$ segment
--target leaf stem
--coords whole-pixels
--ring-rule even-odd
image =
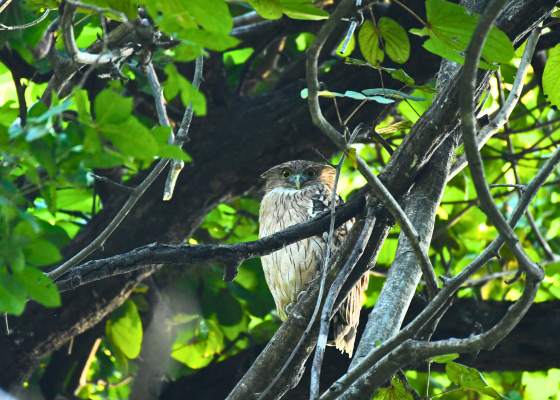
[[[422,23],[424,27],[428,27],[428,24],[423,21],[420,17],[409,8],[397,0],[391,0],[394,2],[399,5],[411,14],[418,20]]]

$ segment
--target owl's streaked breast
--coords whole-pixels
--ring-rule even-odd
[[[266,279],[275,300],[278,312],[282,319],[286,318],[286,306],[296,301],[299,293],[307,289],[306,284],[315,277],[322,265],[326,248],[326,242],[318,237],[312,237],[290,245],[276,252],[261,258]],[[313,208],[313,197],[321,191],[317,186],[306,190],[294,190],[279,188],[274,189],[265,195],[261,204],[259,216],[260,224],[259,237],[267,236],[310,219]]]

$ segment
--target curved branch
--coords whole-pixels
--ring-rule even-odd
[[[45,19],[48,15],[50,11],[50,9],[46,9],[46,10],[41,17],[34,21],[26,24],[15,26],[7,26],[0,23],[0,31],[5,30],[9,31],[13,30],[24,29],[31,27],[38,24]]]

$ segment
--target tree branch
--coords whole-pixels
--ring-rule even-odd
[[[57,287],[60,292],[77,288],[79,286],[112,276],[126,273],[157,264],[188,264],[192,265],[213,262],[219,262],[226,265],[225,280],[232,281],[237,274],[237,267],[246,259],[267,255],[298,241],[321,233],[326,231],[330,222],[329,214],[324,213],[301,224],[295,225],[274,234],[255,241],[223,245],[169,245],[154,243],[110,258],[90,261],[72,269],[67,279],[57,282]],[[357,215],[365,205],[364,190],[354,195],[348,202],[337,208],[335,223],[337,227]]]
[[[502,128],[507,121],[521,97],[521,94],[533,54],[540,35],[540,28],[535,28],[530,36],[520,63],[511,91],[501,109],[496,116],[477,136],[478,150],[480,150],[484,145],[498,130]],[[454,164],[448,178],[450,180],[458,174],[467,164],[467,157],[464,153]]]
[[[168,177],[166,181],[163,198],[164,202],[170,200],[172,197],[176,182],[180,173],[184,166],[184,162],[181,160],[172,160]],[[185,141],[189,141],[188,134],[193,115],[193,105],[191,101],[187,107],[184,114],[183,119],[176,135],[177,146],[181,147]],[[203,79],[202,73],[203,63],[203,55],[201,55],[196,59],[196,64],[193,82],[192,84],[195,89],[198,90]]]
[[[0,31],[6,30],[8,31],[28,28],[38,24],[45,19],[48,15],[50,11],[51,10],[47,8],[41,17],[34,21],[26,24],[15,26],[7,26],[0,23]]]

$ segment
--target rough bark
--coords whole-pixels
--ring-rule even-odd
[[[408,307],[415,293],[422,274],[420,266],[403,232],[401,231],[395,258],[375,306],[369,316],[367,326],[352,362],[352,366],[360,362],[362,358],[366,356],[378,341],[382,342],[395,335],[400,329]],[[454,133],[440,147],[427,165],[426,170],[422,173],[405,201],[404,209],[408,217],[420,236],[423,247],[428,249],[433,231],[436,212],[445,188],[453,154],[456,147],[456,133]]]

